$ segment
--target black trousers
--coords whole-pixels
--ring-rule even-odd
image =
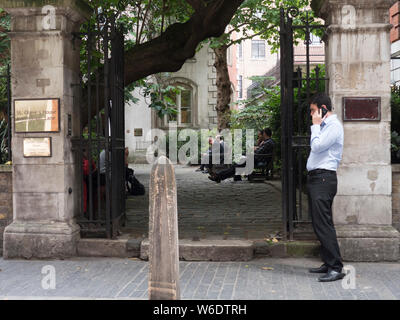
[[[325,172],[313,175],[309,175],[307,181],[307,186],[309,198],[309,205],[313,228],[316,235],[321,244],[321,257],[325,265],[329,268],[339,272],[341,272],[343,265],[332,216],[332,206],[333,200],[337,192],[337,179],[336,172]]]
[[[241,167],[246,167],[247,162],[245,162],[241,164],[234,164],[228,168],[220,171],[217,175],[221,180],[224,180],[233,177],[237,177],[235,176],[236,170],[236,168]],[[257,159],[255,159],[255,166],[257,166],[257,163],[260,163],[260,162],[257,162]],[[239,175],[238,177],[240,177]]]
[[[234,164],[228,168],[220,171],[220,172],[217,173],[217,176],[222,180],[229,179],[227,178],[235,177],[236,169],[236,168],[240,167],[244,167],[246,166],[246,162],[245,162],[241,164]],[[240,177],[239,175],[238,177]]]

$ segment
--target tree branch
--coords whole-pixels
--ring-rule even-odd
[[[187,59],[192,58],[195,54],[195,50],[200,42],[210,37],[218,37],[222,35],[237,9],[244,0],[214,0],[201,10],[195,12],[189,20],[185,23],[176,23],[169,26],[162,35],[145,43],[141,44],[135,46],[125,53],[125,86],[149,75],[161,72],[175,72],[179,70]]]
[[[136,33],[136,42],[134,43],[139,44],[139,35],[140,21],[141,5],[141,1],[139,1],[137,5],[138,11],[137,16]]]
[[[205,6],[205,4],[203,0],[186,0],[187,4],[188,2],[189,4],[195,11],[199,11],[203,9]]]
[[[142,21],[142,25],[139,33],[139,42],[140,42],[144,27],[144,25],[145,25],[148,14],[149,11],[151,6],[152,0],[149,0],[148,7],[147,7]]]
[[[163,34],[164,25],[165,17],[166,1],[167,0],[163,0],[162,11],[162,15],[161,30],[160,34]]]
[[[126,86],[145,77],[162,72],[175,72],[180,69],[187,59],[191,58],[195,55],[198,45],[204,40],[211,37],[220,37],[224,32],[226,27],[229,23],[238,8],[244,0],[209,0],[202,10],[194,12],[190,19],[184,23],[175,23],[167,27],[164,33],[157,37],[144,43],[136,45],[124,53],[124,85]],[[88,119],[96,115],[93,107],[90,117],[87,113],[88,108],[83,107],[82,120],[83,127],[88,123]],[[103,102],[102,92],[100,92],[100,110],[104,107]],[[87,92],[86,94],[83,101],[87,101]]]
[[[275,28],[272,26],[270,27],[262,30],[254,34],[250,35],[246,37],[241,37],[243,38],[236,39],[228,44],[226,45],[229,47],[233,45],[249,39],[251,39],[257,36],[262,34],[266,31]]]

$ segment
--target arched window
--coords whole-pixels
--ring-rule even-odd
[[[168,81],[167,85],[171,85],[176,87],[180,87],[181,89],[179,93],[174,93],[169,96],[176,103],[176,107],[177,113],[174,115],[165,116],[162,122],[162,126],[168,127],[169,122],[175,122],[178,127],[191,127],[196,125],[196,99],[197,95],[196,90],[196,85],[189,80],[181,78],[179,79],[172,79]]]

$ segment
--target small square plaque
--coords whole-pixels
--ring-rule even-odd
[[[23,141],[23,153],[24,157],[51,157],[51,137],[46,137],[44,138],[24,138]]]
[[[143,136],[143,129],[141,128],[135,128],[134,131],[134,136]]]
[[[343,121],[381,121],[381,97],[343,97]]]

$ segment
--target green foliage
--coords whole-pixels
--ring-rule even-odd
[[[8,161],[8,148],[7,144],[8,128],[8,124],[5,119],[1,119],[0,122],[0,164],[2,164]]]
[[[265,81],[268,77],[255,77],[251,79],[256,80],[259,85],[254,98],[244,101],[245,106],[243,109],[233,112],[231,120],[232,128],[250,129],[254,129],[257,135],[257,131],[269,127],[272,131],[272,137],[275,142],[275,153],[276,167],[279,169],[281,165],[281,95],[280,86],[268,87],[265,86]],[[295,114],[300,114],[300,117],[294,116],[294,133],[300,135],[309,135],[309,129],[308,125],[309,121],[309,107],[307,99],[307,84],[304,79],[300,90],[296,88],[294,90],[294,103],[293,103]],[[321,80],[317,86],[316,80],[310,80],[310,94],[311,96],[318,92],[325,92],[325,81]],[[319,78],[325,78],[325,65],[319,65]],[[316,69],[313,69],[310,74],[310,79],[316,79]],[[305,164],[307,155],[302,154],[303,159],[302,163]],[[299,120],[301,123],[299,126]]]
[[[94,13],[90,20],[81,26],[80,33],[88,33],[89,30],[97,30],[101,29],[101,23],[98,22],[98,15],[107,20],[115,17],[116,24],[123,32],[125,36],[124,39],[125,51],[151,40],[161,35],[164,30],[169,26],[175,23],[183,23],[187,21],[193,13],[193,8],[184,0],[171,0],[167,1],[159,0],[144,0],[140,1],[116,0],[90,0],[89,4],[93,7]],[[176,114],[175,104],[169,96],[179,89],[169,86],[165,88],[161,82],[155,83],[154,78],[150,77],[135,82],[125,86],[125,101],[136,103],[140,101],[134,92],[135,88],[140,88],[144,89],[144,96],[151,99],[150,107],[154,109],[159,117]],[[94,39],[91,45],[91,51],[88,53],[88,41],[87,37],[83,37],[80,51],[81,57],[81,71],[84,76],[84,81],[83,85],[85,86],[89,77],[94,81],[95,79],[95,71],[103,68],[103,44],[101,41]],[[87,61],[90,55],[92,73],[88,76],[88,70]]]
[[[1,77],[0,80],[0,116],[7,113],[8,96],[7,95],[7,78],[5,77]],[[0,66],[0,74],[1,76],[5,76],[7,73],[7,66]]]
[[[7,71],[7,67],[10,63],[10,40],[7,31],[10,31],[10,15],[6,13],[3,9],[0,9],[0,75],[5,76]],[[7,78],[0,78],[0,115],[6,113],[7,109]]]
[[[279,27],[280,23],[280,13],[281,9],[287,10],[294,7],[299,9],[299,14],[293,17],[293,24],[303,24],[304,19],[310,19],[311,24],[316,24],[313,12],[307,9],[310,4],[311,0],[245,0],[234,15],[226,32],[220,37],[207,40],[212,48],[218,47],[224,45],[230,45],[242,42],[244,40],[253,38],[257,35],[266,40],[271,47],[273,52],[278,52],[280,41]],[[305,39],[305,33],[299,29],[295,30],[294,39]],[[231,36],[233,32],[241,36],[234,39]],[[312,30],[317,35],[321,36],[320,30]]]
[[[155,110],[159,118],[164,118],[164,116],[169,116],[174,117],[177,113],[176,104],[176,100],[174,97],[184,89],[181,87],[177,87],[169,85],[165,86],[163,84],[155,83],[146,83],[145,85],[144,96],[147,97],[149,96],[151,100],[149,107]]]
[[[393,87],[391,97],[391,135],[391,157],[392,163],[400,163],[400,138],[399,134],[400,132],[400,87]]]
[[[247,39],[251,39],[257,36],[261,37],[261,39],[265,39],[271,48],[272,53],[278,52],[280,45],[280,30],[281,10],[292,17],[294,25],[304,25],[306,20],[312,25],[317,24],[314,14],[308,7],[310,4],[310,0],[245,0],[237,11],[231,21],[227,30],[221,37],[209,39],[211,49],[223,46],[230,46],[241,42]],[[300,39],[306,39],[306,34],[304,30],[299,28],[294,30],[293,38],[296,45]],[[253,112],[254,116],[258,114],[263,115],[263,111],[258,104],[250,107],[249,113]],[[311,32],[321,37],[321,29],[313,29]],[[261,125],[262,120],[260,120],[254,125]],[[231,37],[235,31],[237,37]],[[246,117],[242,113],[239,117]],[[248,117],[246,121],[251,121]]]
[[[0,80],[0,163],[2,164],[8,161],[8,122],[5,116],[7,113],[8,96],[7,95],[7,78],[3,76]],[[7,67],[10,62],[10,41],[9,37],[7,33],[10,29],[10,24],[11,20],[9,15],[2,9],[0,9],[0,75],[5,76],[7,73]]]
[[[392,163],[399,163],[400,161],[400,137],[397,131],[392,131],[391,136],[391,145],[392,159]]]
[[[0,8],[0,66],[8,65],[10,62],[10,39],[7,33],[9,30],[10,32],[11,19],[10,15],[6,13],[3,9]]]
[[[396,131],[400,133],[400,87],[394,87],[392,88],[391,101],[391,116],[392,114],[391,121],[391,131]]]

